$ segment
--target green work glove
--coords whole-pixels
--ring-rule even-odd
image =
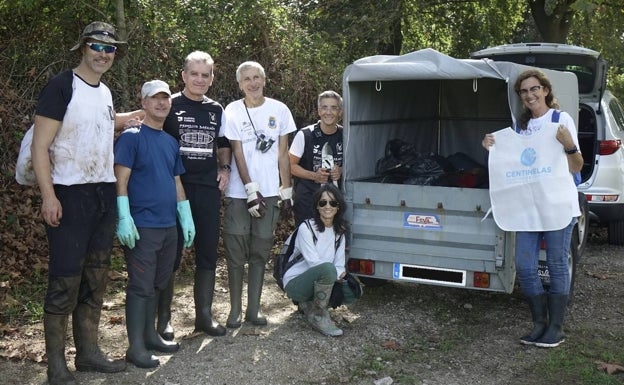
[[[117,201],[118,221],[116,234],[121,244],[131,249],[135,247],[135,241],[140,239],[139,234],[130,213],[128,196],[118,196]]]
[[[177,209],[178,219],[182,228],[184,239],[184,247],[188,248],[192,245],[195,235],[195,228],[193,219],[190,207],[190,202],[187,200],[177,202]]]

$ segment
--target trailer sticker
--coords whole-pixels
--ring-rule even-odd
[[[415,213],[405,212],[404,215],[404,220],[403,227],[420,229],[438,231],[442,230],[442,226],[439,219],[437,215],[431,215]]]

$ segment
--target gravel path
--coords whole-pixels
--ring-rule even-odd
[[[126,372],[117,374],[76,373],[81,385],[117,385],[152,384],[156,385],[325,384],[425,384],[429,385],[470,384],[496,385],[505,384],[537,385],[542,383],[538,373],[533,373],[534,364],[544,358],[547,350],[518,345],[517,338],[530,327],[529,312],[518,290],[511,294],[498,294],[410,284],[391,284],[365,290],[365,297],[350,308],[342,307],[331,312],[346,333],[340,338],[325,337],[307,327],[292,304],[276,286],[267,269],[266,286],[262,301],[270,325],[258,328],[247,324],[223,337],[215,338],[193,333],[193,304],[191,282],[181,282],[176,286],[174,324],[182,349],[172,356],[161,356],[161,367],[151,371],[130,366]],[[614,341],[622,336],[622,299],[624,295],[624,248],[606,245],[603,233],[592,234],[577,275],[576,298],[566,321],[567,343],[573,343],[589,325],[597,330],[615,330]],[[102,318],[102,346],[114,356],[123,357],[127,342],[123,317],[123,293],[110,298]],[[45,365],[26,360],[0,362],[0,384],[39,385],[45,383]],[[44,349],[41,324],[23,327],[21,335],[0,339],[1,347],[22,346],[35,358]],[[220,277],[215,307],[216,317],[224,324],[229,307],[226,281]],[[75,350],[70,348],[68,354],[72,363]],[[226,274],[221,267],[218,276],[222,277]]]

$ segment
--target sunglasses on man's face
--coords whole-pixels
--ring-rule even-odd
[[[116,52],[117,48],[116,46],[112,45],[103,44],[101,43],[87,42],[86,45],[91,49],[96,52],[104,52],[108,54]]]
[[[324,207],[329,203],[330,206],[334,208],[338,207],[339,203],[337,201],[333,200],[329,201],[325,200],[321,200],[318,202],[318,206],[320,207]]]

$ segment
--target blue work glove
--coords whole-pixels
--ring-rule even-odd
[[[259,190],[259,184],[256,182],[250,182],[245,185],[245,189],[247,194],[247,205],[249,213],[254,217],[259,218],[263,217],[266,211],[266,204],[264,198]]]
[[[177,202],[177,209],[178,219],[180,223],[182,230],[184,238],[184,247],[189,248],[193,243],[195,235],[195,228],[193,219],[190,207],[190,202],[187,200]]]
[[[116,234],[121,244],[131,249],[135,247],[135,241],[140,239],[139,234],[130,213],[128,196],[118,196],[117,201],[118,221]]]

